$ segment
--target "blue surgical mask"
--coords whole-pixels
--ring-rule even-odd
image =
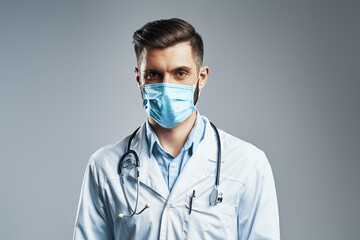
[[[195,85],[191,86],[177,84],[165,83],[157,83],[155,84],[146,84],[142,85],[143,101],[143,107],[149,116],[150,116],[160,125],[165,128],[170,129],[176,126],[188,118],[195,109],[193,99],[194,97]]]

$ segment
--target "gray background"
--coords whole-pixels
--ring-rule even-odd
[[[253,143],[266,152],[272,167],[276,183],[280,213],[282,239],[360,239],[359,143],[360,131],[359,95],[360,39],[360,7],[359,1],[143,1],[125,2],[116,1],[0,1],[0,106],[1,110],[0,139],[1,156],[0,179],[0,239],[71,239],[83,174],[89,156],[102,146],[121,139],[142,123],[146,117],[132,71],[136,63],[132,45],[132,33],[148,21],[161,18],[180,17],[192,23],[202,35],[205,45],[205,62],[210,68],[210,78],[200,98],[198,109],[220,128],[236,136]]]

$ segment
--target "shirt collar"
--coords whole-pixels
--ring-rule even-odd
[[[198,110],[196,110],[197,113],[195,123],[183,147],[182,146],[182,151],[186,151],[187,150],[191,151],[191,156],[196,149],[201,140],[203,139],[205,131],[205,120],[203,120]],[[160,148],[163,152],[167,153],[161,146],[160,142],[158,138],[152,128],[150,124],[148,118],[145,123],[146,129],[145,128],[146,134],[146,139],[148,144],[149,150],[149,157],[152,158],[153,156],[153,148],[156,146]]]

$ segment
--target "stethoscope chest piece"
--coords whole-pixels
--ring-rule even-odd
[[[209,200],[209,202],[211,206],[215,206],[217,203],[221,203],[223,199],[223,193],[219,192],[218,188],[214,188],[210,195]]]

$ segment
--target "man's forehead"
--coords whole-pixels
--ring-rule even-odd
[[[158,48],[144,47],[141,55],[142,55],[141,63],[142,67],[149,67],[156,68],[156,66],[160,67],[163,65],[186,66],[190,68],[196,67],[196,63],[193,54],[192,48],[189,42],[182,42],[166,48]]]

